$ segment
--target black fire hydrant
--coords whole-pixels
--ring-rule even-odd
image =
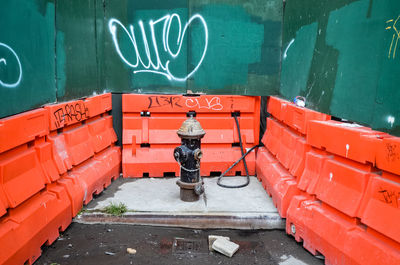
[[[205,134],[205,133],[200,124],[195,118],[196,114],[195,112],[188,112],[187,115],[188,119],[184,121],[177,133],[181,140],[181,146],[175,148],[174,155],[175,160],[179,163],[181,168],[180,173],[180,180],[177,181],[177,184],[180,188],[180,196],[181,200],[190,202],[199,200],[199,196],[204,192],[203,182],[200,177],[200,160],[202,157],[202,152],[200,149],[201,139]]]

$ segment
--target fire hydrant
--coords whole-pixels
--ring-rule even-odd
[[[205,134],[205,133],[200,124],[195,118],[196,114],[195,112],[188,112],[187,115],[188,119],[184,121],[177,133],[181,140],[181,146],[175,148],[174,153],[174,158],[180,165],[180,178],[177,182],[177,184],[180,188],[180,196],[181,200],[189,202],[199,200],[199,196],[204,192],[203,182],[200,177],[200,160],[203,154],[200,148],[201,140]]]

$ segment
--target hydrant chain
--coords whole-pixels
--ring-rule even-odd
[[[192,172],[196,172],[200,170],[199,168],[193,170],[189,169],[188,169],[183,166],[182,165],[180,162],[177,163],[181,166],[179,167],[185,170],[185,171]]]

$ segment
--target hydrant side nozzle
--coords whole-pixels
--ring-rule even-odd
[[[201,157],[202,159],[203,154],[201,150],[199,149],[195,149],[197,150],[193,150],[195,151],[193,152],[195,160],[200,161]]]

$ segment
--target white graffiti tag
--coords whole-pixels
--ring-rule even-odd
[[[11,52],[16,59],[19,67],[19,73],[17,81],[13,83],[7,83],[3,81],[0,78],[0,86],[8,87],[9,88],[13,88],[19,85],[21,81],[22,77],[22,67],[18,56],[14,50],[12,48],[5,44],[0,42],[0,47],[4,47]],[[0,68],[3,63],[6,67],[7,65],[7,61],[5,58],[1,58],[0,56]]]
[[[210,99],[206,98],[205,97],[206,104],[201,104],[199,100],[196,98],[187,98],[185,103],[188,108],[196,108],[203,109],[201,108],[212,110],[219,111],[223,109],[223,107],[221,103],[221,99],[218,97],[214,97]]]
[[[164,16],[155,21],[151,20],[149,22],[151,41],[154,51],[156,63],[152,60],[147,36],[142,19],[138,22],[141,35],[143,40],[145,55],[141,55],[138,48],[137,39],[135,36],[135,27],[129,24],[129,30],[118,20],[113,18],[109,20],[108,26],[111,33],[114,45],[118,54],[125,64],[134,69],[134,74],[139,73],[148,72],[165,76],[170,80],[179,81],[185,81],[193,75],[198,69],[203,61],[207,51],[208,41],[208,30],[207,25],[203,17],[198,14],[193,15],[184,26],[182,30],[182,23],[179,15],[174,13],[174,14]],[[185,35],[189,27],[194,20],[198,20],[204,28],[204,32],[205,42],[201,57],[195,68],[188,75],[179,77],[172,73],[169,66],[171,59],[174,59],[178,57],[181,51]],[[132,44],[136,57],[136,62],[131,62],[122,54],[117,36],[117,27],[121,28],[124,34],[126,34]],[[163,29],[161,39],[164,52],[168,54],[170,58],[163,61],[160,58],[160,52],[162,52],[157,45],[157,40],[155,32],[155,27],[158,24],[162,25]],[[174,22],[178,29],[177,38],[176,40],[177,48],[176,52],[173,52],[169,44],[171,26]],[[144,62],[142,58],[146,58]]]

